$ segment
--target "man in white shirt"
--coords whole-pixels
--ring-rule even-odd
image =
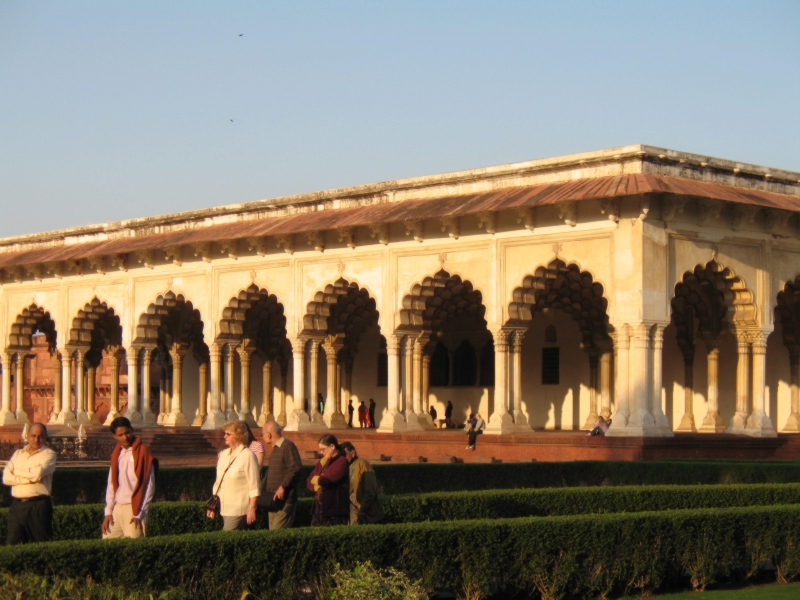
[[[43,424],[37,423],[29,429],[26,447],[15,452],[3,471],[3,483],[11,487],[12,503],[9,512],[7,534],[7,544],[11,545],[32,542],[44,542],[52,539],[52,517],[53,509],[51,496],[52,478],[56,465],[56,454],[47,444],[47,430]]]
[[[119,417],[111,423],[110,427],[117,444],[112,454],[107,487],[105,515],[102,526],[103,539],[127,537],[138,538],[145,534],[147,516],[155,491],[155,473],[157,461],[142,443],[140,438],[135,437],[130,421],[124,417]]]

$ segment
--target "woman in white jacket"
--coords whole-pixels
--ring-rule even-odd
[[[259,494],[260,481],[258,461],[254,453],[245,446],[248,439],[245,423],[241,421],[229,421],[223,427],[227,449],[219,452],[214,492],[220,499],[220,514],[224,521],[223,531],[228,531],[245,529],[256,521],[256,505]],[[216,518],[214,511],[207,511],[208,518]]]

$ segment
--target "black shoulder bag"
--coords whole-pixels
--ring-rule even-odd
[[[224,480],[224,478],[238,454],[230,460],[228,465],[225,470],[218,486],[217,487],[217,493],[214,493],[209,499],[206,504],[206,510],[218,514],[221,506],[221,501],[218,495],[218,493]]]

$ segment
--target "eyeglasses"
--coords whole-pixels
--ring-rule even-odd
[[[224,436],[226,437],[231,436],[234,434],[231,432],[226,432],[228,431],[224,432]]]

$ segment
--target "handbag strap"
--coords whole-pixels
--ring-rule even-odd
[[[229,460],[229,464],[224,471],[219,484],[217,487],[217,490],[214,495],[218,495],[218,493],[221,488],[221,486],[225,476],[232,465],[232,464],[239,455],[241,452]]]

